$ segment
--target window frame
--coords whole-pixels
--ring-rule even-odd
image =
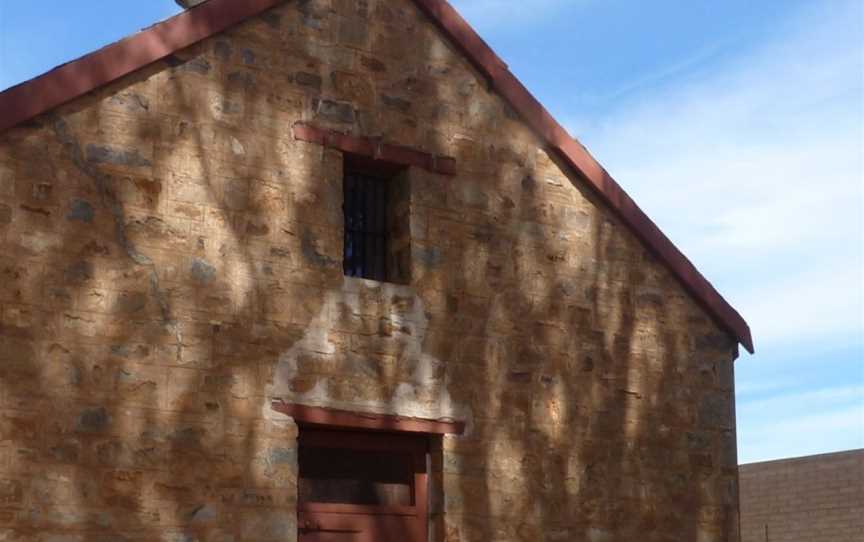
[[[352,279],[369,280],[383,283],[407,285],[411,283],[410,240],[410,166],[343,152],[342,186],[343,238],[343,253],[342,257],[343,275]],[[371,231],[367,223],[363,228],[349,228],[349,218],[347,206],[348,184],[350,178],[356,183],[381,183],[374,191],[381,197],[365,200],[361,207],[364,211],[375,207],[380,211],[374,214],[384,223],[380,233]],[[373,238],[380,240],[381,250],[369,262],[373,268],[371,273],[367,268],[357,275],[349,273],[349,261],[347,257],[349,236],[363,239],[363,246],[368,247],[369,240]],[[359,200],[364,200],[362,189],[355,189],[355,195],[360,194]],[[378,262],[381,266],[381,272],[376,274]],[[408,243],[407,252],[404,248],[406,237]],[[361,262],[362,269],[367,263]]]

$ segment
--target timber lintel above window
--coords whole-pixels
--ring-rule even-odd
[[[404,166],[419,167],[434,173],[449,176],[456,176],[456,162],[455,158],[430,154],[413,148],[384,143],[378,138],[360,137],[320,128],[304,123],[298,123],[293,126],[293,135],[296,140],[319,144],[327,148],[332,148],[347,153]]]
[[[458,421],[426,419],[371,413],[354,412],[273,401],[271,405],[273,410],[287,415],[293,418],[298,425],[346,429],[356,429],[372,431],[430,434],[451,434],[460,435],[464,433],[466,423]]]

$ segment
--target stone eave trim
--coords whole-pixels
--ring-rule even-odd
[[[356,412],[296,404],[276,400],[271,403],[272,410],[290,416],[299,426],[309,426],[336,429],[353,429],[369,431],[432,434],[443,435],[447,434],[460,435],[465,432],[465,423],[460,421],[427,419],[374,413]]]
[[[547,145],[550,151],[559,157],[579,175],[673,274],[706,311],[750,353],[755,351],[749,326],[737,311],[732,307],[580,143],[571,136],[509,70],[507,66],[446,0],[413,0],[463,53],[488,82],[492,89],[502,96]],[[279,4],[285,0],[210,0],[136,34],[0,93],[0,133],[51,109],[135,71]]]
[[[332,130],[323,129],[309,124],[297,123],[293,127],[292,132],[295,139],[301,141],[318,144],[339,151],[396,165],[422,168],[434,173],[450,176],[456,175],[456,160],[451,157],[433,155],[413,148],[385,143],[381,139],[355,136]]]

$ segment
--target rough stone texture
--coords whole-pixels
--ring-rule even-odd
[[[655,259],[543,146],[408,0],[303,0],[285,4],[0,136],[0,404],[0,540],[294,540],[296,525],[296,426],[268,408],[272,399],[355,410],[466,420],[467,434],[438,440],[433,453],[432,532],[439,541],[737,541],[737,483],[732,364],[738,350]],[[290,127],[300,120],[458,158],[455,179],[411,169],[406,178],[410,209],[411,283],[395,286],[342,277],[341,154],[290,138]]]
[[[739,470],[741,502],[741,542],[858,542],[864,538],[864,450],[742,465]]]

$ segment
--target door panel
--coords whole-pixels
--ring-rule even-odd
[[[409,542],[425,540],[425,531],[420,533],[421,525],[425,530],[425,522],[420,522],[416,516],[395,516],[352,514],[301,513],[299,539],[303,542]]]
[[[301,429],[299,460],[300,474],[298,484],[299,507],[298,530],[300,542],[426,542],[427,520],[427,503],[426,438],[388,434],[309,430]]]

